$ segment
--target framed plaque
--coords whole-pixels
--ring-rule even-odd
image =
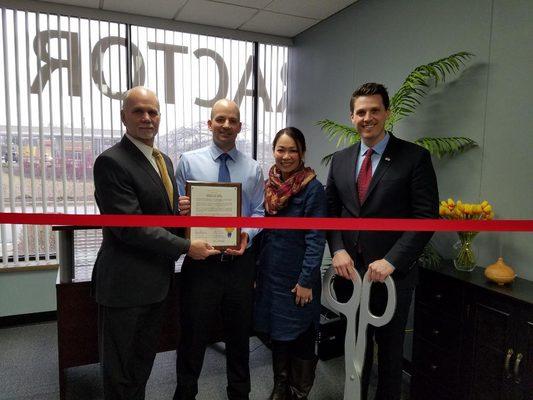
[[[241,217],[241,193],[242,187],[241,183],[230,183],[187,181],[186,188],[187,195],[190,199],[191,207],[191,216]],[[191,240],[198,239],[206,241],[211,245],[220,250],[227,249],[238,249],[240,246],[241,229],[234,227],[214,228],[198,227],[187,228],[187,237]]]

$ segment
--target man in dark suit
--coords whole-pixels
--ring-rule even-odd
[[[105,399],[144,399],[146,383],[149,377],[156,353],[165,301],[173,278],[175,261],[182,254],[187,253],[192,259],[203,259],[219,252],[203,241],[190,241],[178,236],[179,230],[159,227],[130,228],[103,228],[103,239],[94,267],[92,279],[92,289],[99,307],[98,329],[100,359],[103,377]],[[94,166],[95,197],[101,214],[144,214],[175,215],[178,209],[178,191],[172,175],[173,167],[170,159],[153,147],[160,120],[159,103],[154,93],[142,87],[136,87],[126,92],[120,114],[127,131],[121,141],[102,153],[96,160]]]
[[[385,123],[390,113],[388,94],[384,86],[374,83],[366,83],[353,93],[350,103],[351,121],[360,135],[361,142],[338,152],[332,158],[326,189],[330,217],[365,218],[438,218],[438,192],[436,179],[429,152],[418,145],[397,138],[385,130]],[[356,268],[362,277],[368,268],[370,280],[378,283],[372,285],[370,304],[371,310],[378,315],[383,312],[387,301],[386,288],[382,282],[391,274],[397,289],[397,305],[394,317],[388,324],[380,328],[369,327],[367,346],[362,382],[362,398],[367,399],[369,378],[373,359],[373,338],[378,346],[378,383],[376,400],[400,400],[402,369],[404,332],[413,292],[417,278],[417,259],[432,236],[431,232],[330,231],[328,238],[333,267],[337,274],[347,279],[352,279]],[[347,281],[341,280],[335,284],[341,298],[347,296],[346,287]]]

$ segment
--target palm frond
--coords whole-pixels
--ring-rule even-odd
[[[424,266],[431,269],[436,269],[439,265],[442,260],[442,257],[437,251],[430,241],[424,248],[422,253],[419,258],[419,262]]]
[[[427,149],[431,154],[440,158],[441,157],[446,155],[451,156],[461,153],[479,145],[473,140],[466,137],[447,137],[443,138],[423,137],[416,140],[413,142]]]
[[[330,141],[337,140],[336,147],[347,146],[356,143],[359,139],[359,135],[357,131],[352,127],[337,123],[328,119],[316,121],[316,125],[317,125],[325,132],[328,137]]]
[[[333,157],[334,153],[331,153],[322,158],[321,163],[321,165],[326,166],[328,166],[331,161],[332,157]]]
[[[457,73],[474,54],[464,51],[449,55],[449,56],[427,64],[418,66],[407,77],[396,94],[392,97],[390,107],[391,112],[386,124],[386,129],[392,131],[393,126],[404,117],[413,113],[431,87],[445,81],[448,75]],[[452,156],[478,146],[474,140],[464,137],[431,138],[424,137],[414,141],[419,145],[427,149],[433,155],[440,157],[445,155]],[[361,139],[355,128],[337,123],[327,118],[316,123],[323,130],[330,140],[336,140],[336,147],[342,147],[353,144]],[[322,164],[327,165],[330,161],[333,153],[322,158]]]
[[[475,55],[471,53],[462,51],[425,65],[420,65],[409,74],[399,89],[391,99],[390,107],[391,113],[386,125],[386,129],[391,130],[394,125],[404,117],[414,112],[421,99],[426,95],[431,83],[435,86],[446,79],[447,75],[457,73],[466,64],[464,63]]]

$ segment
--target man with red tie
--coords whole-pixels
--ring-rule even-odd
[[[390,114],[388,92],[382,84],[366,83],[354,92],[350,101],[351,120],[361,138],[360,142],[334,154],[331,163],[326,190],[329,216],[334,217],[361,218],[438,218],[438,192],[436,178],[429,152],[420,146],[400,139],[385,130],[385,123]],[[378,328],[368,327],[368,339],[362,381],[362,399],[367,399],[369,377],[372,367],[374,338],[378,347],[378,385],[375,400],[400,400],[404,333],[413,292],[417,279],[417,261],[423,249],[432,236],[432,232],[329,231],[328,241],[332,258],[332,266],[340,277],[351,279],[357,270],[362,277],[368,269],[371,281],[377,282],[372,285],[370,307],[373,313],[379,315],[383,312],[387,301],[386,288],[383,282],[390,274],[395,281],[397,292],[397,305],[394,317],[387,325]],[[337,280],[336,287],[340,300],[350,289],[352,284]]]

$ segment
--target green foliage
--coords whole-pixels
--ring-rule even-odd
[[[391,131],[397,122],[414,112],[421,101],[431,88],[446,80],[447,75],[458,73],[468,60],[474,56],[471,52],[459,52],[433,62],[416,67],[407,77],[396,93],[391,97],[390,115],[386,122],[386,129]],[[420,145],[439,158],[445,155],[452,156],[477,146],[476,142],[470,138],[462,137],[431,138],[425,137],[415,140],[415,143]],[[351,145],[361,140],[355,128],[337,123],[326,118],[315,123],[325,132],[330,141],[337,140],[336,147],[342,147]],[[331,161],[332,153],[322,158],[322,164],[327,165]]]
[[[424,267],[433,269],[437,268],[442,260],[442,256],[438,253],[434,246],[429,242],[424,248],[422,253],[420,257],[419,256],[419,261]]]
[[[321,164],[326,166],[329,165],[334,154],[334,152],[323,157],[321,161]]]
[[[352,127],[345,125],[340,124],[328,119],[324,119],[326,120],[321,120],[316,123],[323,130],[330,140],[337,139],[336,147],[347,146],[354,144],[360,140],[359,134],[354,127]]]
[[[452,156],[463,152],[477,146],[477,143],[472,139],[464,137],[453,137],[439,138],[423,137],[416,140],[413,142],[427,149],[431,154],[440,158],[445,155]]]
[[[435,88],[440,83],[445,81],[447,74],[454,74],[458,73],[466,61],[474,56],[471,52],[458,52],[442,59],[423,65],[416,67],[406,78],[398,90],[391,99],[390,107],[391,113],[387,121],[386,129],[392,129],[396,122],[400,121],[404,117],[413,114],[421,100],[428,92],[431,87],[431,82]]]

